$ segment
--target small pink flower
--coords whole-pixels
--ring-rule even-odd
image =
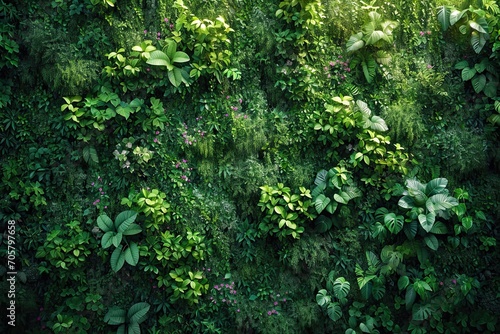
[[[148,31],[146,30],[142,31],[145,33],[143,34],[147,34]]]
[[[154,142],[157,143],[158,143],[158,139],[156,138],[154,138]]]
[[[278,304],[278,302],[276,300],[274,303],[274,306],[277,306]]]
[[[425,33],[422,31],[420,31],[420,36],[424,36]]]
[[[164,18],[164,22],[167,23],[168,23],[169,19],[168,18]]]
[[[444,284],[442,281],[438,284],[441,286],[445,285]]]
[[[242,99],[240,97],[239,101],[240,105],[242,103]]]
[[[431,31],[427,31],[427,35],[431,35]]]
[[[160,131],[157,130],[155,133],[156,135],[160,134]]]
[[[230,99],[230,96],[226,96],[226,99]]]
[[[457,284],[457,280],[455,279],[453,279],[452,282],[453,284]]]
[[[240,309],[237,309],[238,314],[240,311]]]

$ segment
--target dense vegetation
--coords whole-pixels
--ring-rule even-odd
[[[0,0],[0,110],[1,190],[0,205],[1,257],[7,259],[9,221],[15,221],[16,277],[16,328],[2,320],[0,332],[35,333],[482,333],[498,332],[500,256],[498,250],[500,207],[500,1],[404,0],[379,1],[307,0],[15,0]],[[8,290],[7,265],[0,266],[2,292]],[[10,304],[7,294],[0,295],[2,310]]]

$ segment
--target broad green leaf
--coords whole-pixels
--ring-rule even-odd
[[[461,61],[454,66],[455,69],[460,70],[465,69],[463,68],[469,67],[469,64],[467,60],[463,60]]]
[[[482,75],[474,76],[471,81],[475,92],[478,93],[479,93],[485,88],[486,82],[486,77],[484,74],[480,74]]]
[[[399,215],[397,217],[395,213],[389,213],[384,216],[384,223],[388,230],[393,234],[397,234],[403,229],[404,221],[404,217]]]
[[[415,200],[411,196],[407,195],[405,195],[399,200],[398,205],[403,208],[406,209],[410,209],[416,206]]]
[[[106,215],[102,215],[97,218],[97,224],[100,229],[104,232],[106,232],[110,231],[114,229],[113,221]]]
[[[121,232],[116,232],[116,234],[111,238],[112,242],[112,244],[116,247],[118,247],[120,245],[123,236]]]
[[[159,50],[154,50],[156,51],[151,52],[150,57],[146,62],[148,64],[155,66],[166,66],[167,68],[172,65],[170,58],[163,52]]]
[[[498,85],[498,81],[496,82],[492,81],[488,81],[485,86],[483,91],[486,96],[491,98],[495,98],[497,95]],[[497,116],[499,115],[494,115]],[[497,100],[496,102],[498,102]]]
[[[431,249],[435,251],[437,251],[437,250],[439,246],[439,242],[435,235],[431,234],[426,236],[425,235],[424,240],[425,244]]]
[[[471,28],[479,32],[480,33],[486,34],[487,32],[478,22],[474,21],[470,20],[472,21],[469,21],[469,24]],[[488,25],[486,22],[486,27],[488,27]]]
[[[333,291],[335,296],[339,299],[341,299],[346,297],[350,290],[350,282],[346,281],[344,277],[339,277],[334,281],[333,286]]]
[[[368,300],[372,294],[372,291],[373,285],[371,282],[367,282],[360,290],[361,295],[364,300]]]
[[[471,216],[466,216],[468,217],[463,217],[462,221],[462,225],[466,231],[470,229],[473,225],[473,220]]]
[[[115,237],[116,233],[115,231],[109,231],[105,233],[104,234],[101,239],[101,245],[103,249],[109,248],[113,243],[113,237]]]
[[[378,50],[375,54],[375,58],[378,63],[387,66],[389,66],[392,59],[391,55],[387,52],[382,50]]]
[[[347,197],[347,201],[346,199],[343,195],[342,197],[342,193],[338,194],[334,194],[334,200],[338,202],[339,203],[343,204],[347,204],[349,199]]]
[[[118,215],[115,220],[115,224],[114,224],[117,231],[123,233],[129,226],[131,224],[134,222],[137,216],[137,212],[130,210],[126,210],[128,211],[124,211],[119,214]]]
[[[438,7],[437,17],[443,31],[445,31],[449,28],[450,24],[450,19],[451,7],[449,6],[443,6],[445,5]]]
[[[405,296],[405,301],[406,309],[409,310],[415,301],[416,297],[416,293],[412,286],[408,286]]]
[[[184,52],[180,51],[177,51],[172,59],[172,62],[177,63],[181,63],[188,62],[190,59],[188,55]]]
[[[279,215],[284,218],[286,217],[286,212],[284,207],[280,206],[275,206],[274,209],[275,212]]]
[[[407,276],[401,276],[398,280],[398,288],[400,291],[406,289],[408,287],[409,283],[409,277]]]
[[[330,303],[327,308],[327,313],[331,320],[335,321],[339,320],[342,316],[342,311],[340,306],[339,303],[335,302],[331,303]]]
[[[315,181],[314,183],[318,186],[322,185],[326,185],[327,176],[328,172],[327,171],[323,169],[318,172],[316,176]]]
[[[127,313],[127,317],[130,323],[135,323],[139,324],[145,321],[146,319],[146,315],[150,308],[149,304],[145,302],[141,302],[135,304],[131,306]]]
[[[135,235],[140,233],[141,231],[142,233],[142,228],[137,224],[133,223],[128,226],[128,227],[122,234],[127,236],[131,235]]]
[[[139,260],[139,252],[137,244],[135,242],[131,242],[129,246],[129,247],[124,250],[124,257],[126,262],[133,266],[136,266]]]
[[[427,319],[432,315],[433,311],[433,310],[429,305],[425,305],[415,304],[412,309],[412,319],[416,321],[423,321]]]
[[[141,334],[140,327],[141,326],[137,323],[129,323],[127,329],[127,334]]]
[[[117,307],[112,307],[106,314],[104,317],[104,322],[108,323],[110,325],[118,325],[122,324],[126,322],[126,311]]]
[[[434,213],[431,212],[426,215],[427,214],[422,214],[418,215],[418,219],[422,227],[426,232],[430,232],[433,226],[435,221],[435,217],[436,217]]]
[[[425,186],[425,194],[430,197],[430,196],[441,193],[445,190],[448,183],[448,180],[445,178],[435,178],[427,183]]]
[[[365,126],[368,125],[367,127],[368,127],[372,130],[376,131],[383,132],[387,131],[389,129],[385,121],[385,120],[380,117],[375,115],[374,117],[373,115],[369,121],[368,119],[366,123],[365,121]]]
[[[458,11],[460,10],[454,9],[450,12],[450,15],[449,19],[451,27],[452,26],[455,25],[463,16],[468,10]]]
[[[118,272],[123,266],[125,262],[125,259],[124,254],[122,251],[122,245],[119,245],[113,252],[111,256],[110,263],[111,267],[114,272]]]
[[[477,71],[473,68],[467,67],[463,69],[462,70],[461,76],[463,81],[467,81],[472,79],[475,75]]]
[[[362,38],[363,38],[363,34],[364,33],[360,32],[356,34],[351,36],[347,42],[346,44],[347,50],[346,48],[347,52],[351,53],[360,49],[363,48],[365,43]]]
[[[437,234],[447,234],[448,232],[448,230],[445,224],[439,221],[438,221],[436,222],[435,222],[431,230],[430,229],[430,233]]]
[[[432,196],[429,199],[432,203],[434,210],[446,210],[454,207],[460,204],[458,202],[454,197],[446,195],[447,194],[437,194]]]
[[[319,290],[317,295],[316,296],[316,302],[317,302],[319,306],[323,306],[329,303],[330,303],[331,299],[331,297],[330,297],[325,289],[320,289],[322,290]]]
[[[327,231],[331,228],[333,223],[331,219],[330,218],[323,215],[321,215],[316,218],[316,228],[319,233],[323,233]]]
[[[487,40],[486,38],[487,34],[475,31],[474,30],[471,34],[471,44],[475,52],[478,54],[481,52],[483,48],[486,44]]]
[[[323,194],[320,194],[315,200],[314,202],[315,208],[318,214],[319,214],[327,207],[331,200]]]

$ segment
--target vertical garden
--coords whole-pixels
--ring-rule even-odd
[[[2,312],[1,333],[408,333],[496,333],[500,327],[500,256],[497,243],[500,238],[500,1],[398,0],[385,1],[301,0],[0,0],[0,256],[0,305],[3,311],[15,303],[15,323]]]

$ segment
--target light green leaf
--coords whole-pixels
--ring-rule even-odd
[[[422,227],[426,232],[430,232],[434,224],[435,220],[435,214],[431,212],[426,215],[427,214],[422,214],[418,215],[418,219]]]
[[[327,207],[331,200],[323,194],[320,194],[315,200],[314,202],[315,208],[318,214],[319,214]]]
[[[172,59],[172,62],[177,63],[181,63],[188,62],[190,59],[188,55],[184,52],[180,51],[177,51]]]
[[[333,291],[335,296],[339,299],[341,299],[346,297],[350,290],[350,282],[346,281],[344,277],[339,277],[334,281],[333,286]]]
[[[116,232],[114,231],[109,231],[105,233],[104,234],[101,239],[101,245],[103,249],[109,248],[113,243],[113,238],[116,234]]]
[[[129,226],[131,224],[134,222],[137,216],[137,212],[130,210],[126,210],[128,211],[124,211],[119,214],[118,215],[115,220],[115,224],[114,224],[117,231],[123,233]]]
[[[322,290],[319,290],[317,295],[316,296],[316,301],[319,306],[323,306],[329,303],[330,303],[331,299],[331,297],[330,297],[325,289],[320,289]]]
[[[360,32],[356,34],[351,36],[347,42],[346,44],[347,50],[346,48],[347,52],[351,53],[360,49],[363,48],[365,43],[362,38],[363,38],[363,34],[364,33]]]
[[[425,186],[425,194],[430,197],[430,196],[441,193],[445,190],[448,183],[448,180],[445,178],[435,178],[427,183]]]
[[[137,224],[133,223],[128,226],[128,227],[122,234],[127,236],[131,235],[135,235],[141,232],[142,232],[142,228]]]

